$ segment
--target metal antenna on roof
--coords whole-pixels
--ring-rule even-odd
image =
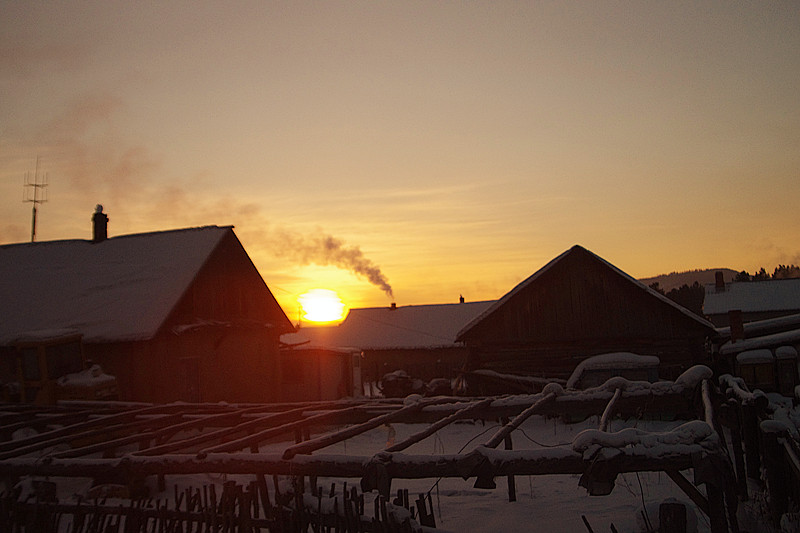
[[[30,202],[33,204],[32,213],[32,221],[31,242],[35,242],[37,221],[37,205],[47,201],[46,188],[48,184],[48,177],[46,173],[41,175],[39,170],[40,166],[40,158],[38,155],[36,161],[35,173],[31,176],[30,172],[25,173],[23,202]]]

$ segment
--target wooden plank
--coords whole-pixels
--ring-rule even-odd
[[[452,403],[451,399],[434,398],[429,400],[421,400],[396,411],[375,417],[363,423],[352,426],[345,429],[328,434],[291,446],[284,451],[283,458],[288,460],[298,454],[309,454],[317,450],[345,440],[390,422],[408,413],[420,411],[425,407],[431,405],[436,405],[442,403]]]
[[[487,398],[475,403],[471,403],[465,407],[431,424],[428,428],[409,437],[403,441],[387,448],[383,451],[390,452],[396,452],[404,450],[412,445],[425,439],[455,421],[468,418],[477,411],[490,406],[494,399],[492,398]]]
[[[615,412],[616,405],[620,398],[622,393],[622,389],[618,387],[615,391],[614,395],[607,405],[601,417],[599,427],[599,431],[607,432],[609,424],[611,418]]]
[[[302,427],[315,424],[335,423],[349,414],[364,411],[360,405],[310,416],[291,422],[254,433],[245,437],[203,449],[198,452],[198,456],[203,456],[207,454],[225,452],[236,451],[248,447],[256,446],[260,442],[288,433],[299,432]]]
[[[707,515],[709,514],[709,503],[705,496],[677,470],[665,470],[665,472],[692,501]]]
[[[307,408],[302,407],[281,413],[273,413],[244,422],[228,428],[224,428],[173,442],[167,443],[136,452],[135,455],[158,455],[170,453],[195,446],[202,445],[228,438],[240,432],[245,432],[260,426],[273,426],[276,424],[280,424],[288,420],[295,420],[302,417]]]
[[[531,416],[535,414],[540,414],[544,407],[550,404],[557,396],[553,393],[547,393],[540,398],[512,420],[511,422],[505,425],[486,442],[485,446],[488,448],[496,448],[511,432],[515,430],[526,420]]]
[[[313,475],[324,477],[362,477],[367,464],[374,458],[359,456],[323,455],[301,455],[286,461],[279,454],[219,453],[210,454],[201,460],[193,454],[175,454],[156,457],[128,455],[122,458],[58,459],[43,461],[38,458],[18,458],[0,462],[0,475],[42,475],[72,477],[96,477],[108,474],[117,476],[136,475],[140,476],[197,474],[204,473],[232,474]],[[549,449],[516,451],[494,450],[484,455],[479,448],[467,454],[443,455],[426,455],[386,454],[384,465],[388,474],[396,479],[414,479],[438,477],[468,477],[476,464],[487,464],[496,476],[555,474],[583,474],[586,464],[581,453],[570,450]],[[620,454],[608,460],[615,470],[621,472],[685,470],[693,467],[692,454],[698,452],[700,447],[689,447],[679,445],[671,454],[667,449],[659,458],[637,453],[633,450],[623,449]]]

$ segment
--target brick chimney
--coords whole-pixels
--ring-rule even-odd
[[[98,243],[107,239],[107,228],[109,219],[107,215],[103,213],[103,206],[97,203],[95,212],[92,218],[93,226],[93,236],[92,243]]]
[[[725,292],[725,287],[726,289],[722,270],[715,272],[715,288],[716,292]]]

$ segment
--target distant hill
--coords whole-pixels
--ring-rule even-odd
[[[660,287],[667,292],[675,288],[679,288],[685,284],[690,286],[696,281],[701,285],[715,282],[715,273],[719,271],[723,271],[724,280],[728,282],[732,281],[739,272],[728,268],[715,268],[713,269],[704,269],[670,273],[648,278],[638,280],[649,286],[654,282],[658,282]]]

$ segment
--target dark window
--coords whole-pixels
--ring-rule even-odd
[[[23,379],[28,380],[41,380],[41,375],[38,358],[38,349],[34,347],[30,348],[25,348],[21,349],[22,368],[23,374]]]
[[[81,352],[81,347],[79,342],[71,342],[69,343],[47,346],[45,350],[47,365],[49,379],[57,379],[68,374],[79,372],[83,369],[83,362]]]

